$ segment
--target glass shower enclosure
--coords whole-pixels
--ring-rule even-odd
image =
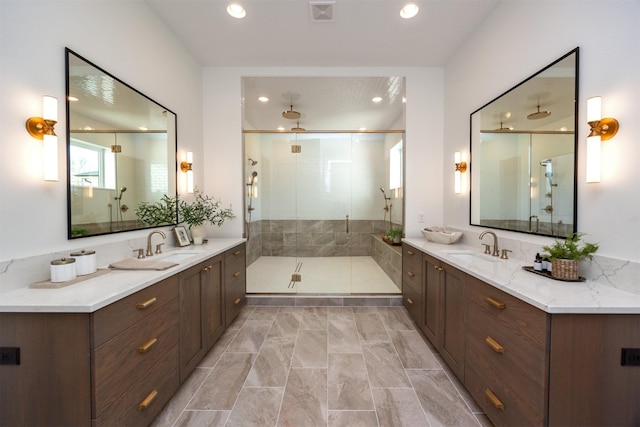
[[[318,132],[260,132],[245,131],[245,234],[248,239],[247,268],[247,292],[283,294],[397,294],[401,288],[401,255],[398,247],[392,247],[380,238],[390,228],[402,227],[403,207],[402,153],[403,135],[401,131],[358,133]]]

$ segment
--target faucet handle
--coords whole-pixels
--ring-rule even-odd
[[[509,259],[507,254],[508,252],[512,252],[511,250],[503,249],[502,250],[501,255],[501,259]]]
[[[490,245],[488,244],[481,244],[485,247],[484,254],[491,254]]]
[[[156,249],[155,253],[157,254],[161,254],[162,253],[161,246],[165,244],[163,243],[161,243],[156,245]]]
[[[137,251],[137,258],[140,259],[144,259],[145,257],[144,253],[144,249],[134,249],[133,252],[136,253]]]

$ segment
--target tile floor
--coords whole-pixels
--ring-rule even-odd
[[[371,256],[337,257],[285,257],[261,256],[247,268],[247,293],[292,294],[312,293],[331,294],[400,294],[401,290],[397,286]],[[294,283],[290,287],[291,275],[295,272],[299,272],[302,276],[302,281]],[[331,280],[326,280],[329,273]]]
[[[442,362],[410,320],[404,307],[349,307],[245,306],[238,317],[192,374],[154,422],[154,426],[479,426],[491,425]]]

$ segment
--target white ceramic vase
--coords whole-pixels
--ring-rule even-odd
[[[193,240],[194,245],[201,245],[203,242],[203,240],[206,235],[206,228],[202,225],[195,225],[190,228],[191,236]]]

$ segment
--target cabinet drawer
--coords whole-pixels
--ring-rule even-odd
[[[179,387],[178,365],[179,361],[178,346],[176,345],[139,380],[134,384],[98,418],[94,420],[93,426],[141,426],[150,424]]]
[[[405,244],[403,247],[403,256],[402,260],[403,266],[403,282],[413,288],[417,292],[421,293],[420,290],[422,286],[422,252],[412,247]]]
[[[467,299],[485,309],[495,321],[515,330],[530,342],[541,348],[546,346],[548,334],[548,314],[494,287],[487,284],[472,276],[468,276],[465,294]]]
[[[421,297],[412,287],[408,286],[405,281],[403,288],[403,304],[407,309],[411,318],[416,324],[421,325],[421,318],[420,318],[422,309],[421,308]]]
[[[466,317],[465,322],[467,326],[467,345],[473,344],[478,351],[480,356],[484,358],[499,371],[517,371],[541,387],[546,387],[547,369],[547,355],[546,346],[529,340],[529,335],[518,329],[511,328],[496,320],[493,314],[489,312],[484,308],[474,303],[467,303]]]
[[[225,252],[224,257],[225,269],[232,274],[238,271],[244,271],[246,262],[246,245],[243,244],[235,247]]]
[[[92,357],[94,389],[94,394],[93,398],[95,411],[94,416],[98,416],[126,391],[132,384],[144,376],[147,370],[164,357],[168,351],[178,343],[179,334],[178,330],[179,310],[178,298],[170,302],[93,351]]]
[[[178,297],[178,281],[177,274],[158,283],[111,304],[93,313],[91,318],[92,326],[92,348],[96,348],[119,333],[138,321],[151,314],[167,303]]]
[[[520,379],[506,372],[497,372],[481,357],[477,356],[475,346],[471,345],[465,357],[473,359],[473,363],[467,363],[465,373],[465,386],[490,419],[495,426],[540,426],[545,424],[545,407],[546,395],[545,390],[524,379]]]

